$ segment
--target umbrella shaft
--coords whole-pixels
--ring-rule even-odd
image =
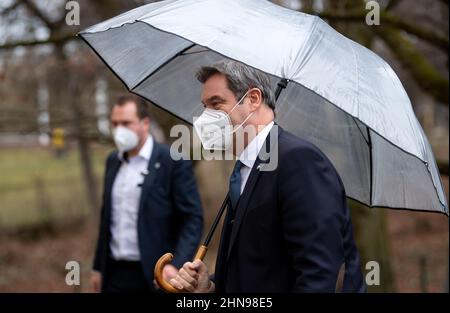
[[[287,87],[288,81],[287,79],[283,78],[278,82],[276,91],[275,92],[275,100],[277,101],[281,93],[281,91]]]
[[[216,217],[208,234],[205,240],[203,245],[206,247],[208,247],[209,243],[222,216],[226,206],[229,200],[229,194],[228,192],[220,208]]]

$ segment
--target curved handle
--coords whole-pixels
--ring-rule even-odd
[[[177,293],[181,292],[181,291],[177,289],[163,279],[163,270],[165,266],[173,260],[173,254],[171,253],[166,253],[158,260],[155,266],[154,271],[154,275],[155,279],[160,287],[161,288],[165,291],[171,293]]]
[[[166,253],[158,260],[155,266],[154,271],[154,275],[155,279],[160,287],[165,291],[169,293],[179,293],[184,291],[178,290],[169,283],[164,280],[163,276],[163,272],[164,266],[170,263],[173,259],[173,253]],[[208,248],[204,245],[199,247],[194,258],[195,261],[197,259],[202,260],[206,254]]]

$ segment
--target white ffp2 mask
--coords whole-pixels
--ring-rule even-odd
[[[128,128],[123,126],[118,126],[113,129],[113,135],[114,141],[117,147],[120,152],[125,152],[133,149],[137,146],[139,142],[139,138],[137,134]]]
[[[245,120],[241,124],[236,127],[233,127],[231,120],[229,116],[240,102],[245,98],[248,92],[248,90],[244,95],[235,105],[229,113],[223,111],[206,108],[200,116],[194,121],[193,125],[196,132],[199,137],[204,149],[211,150],[228,150],[232,140],[232,136],[251,116],[253,112],[249,114]]]

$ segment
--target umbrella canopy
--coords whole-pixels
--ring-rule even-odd
[[[203,109],[200,101],[201,85],[195,78],[195,72],[200,66],[209,65],[223,58],[233,59],[270,74],[275,87],[282,78],[289,82],[277,101],[276,120],[279,125],[296,135],[314,143],[329,157],[341,176],[348,196],[369,206],[410,209],[448,213],[448,206],[440,177],[430,145],[414,113],[409,99],[399,79],[389,65],[374,53],[337,32],[318,17],[283,8],[268,1],[254,0],[167,0],[142,6],[88,28],[79,34],[131,91],[145,98],[178,117],[192,124],[192,116],[199,116]]]

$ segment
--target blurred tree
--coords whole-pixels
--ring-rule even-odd
[[[9,54],[14,60],[15,48],[20,47],[29,49],[26,53],[46,61],[39,78],[35,76],[35,81],[46,80],[50,89],[50,100],[51,123],[56,127],[71,125],[69,137],[74,138],[77,143],[87,196],[93,211],[99,209],[96,178],[93,171],[89,146],[89,141],[101,139],[102,134],[98,132],[96,126],[95,106],[93,102],[92,88],[100,74],[108,70],[99,67],[100,63],[76,36],[78,31],[100,20],[104,20],[132,8],[152,1],[102,0],[92,1],[82,0],[78,1],[81,9],[80,18],[81,25],[67,25],[65,19],[68,12],[65,8],[66,1],[61,0],[52,2],[50,7],[44,1],[26,0],[12,0],[9,5],[0,8],[0,17],[17,24],[19,29],[28,28],[35,30],[25,34],[19,33],[18,39],[16,33],[8,33],[3,35],[14,38],[0,44],[0,52],[13,51]],[[163,121],[162,126],[166,129],[177,122],[174,118],[154,108],[154,114]],[[124,87],[119,84],[112,74],[108,72],[112,94],[123,91]],[[50,54],[44,54],[37,48],[44,46],[49,48]],[[20,64],[22,69],[27,67],[26,58],[21,58]],[[37,33],[48,33],[45,39],[31,35]],[[15,124],[10,116],[6,116],[7,125]],[[30,122],[25,123],[20,113],[21,125],[35,124]],[[37,66],[37,64],[28,64],[28,70]],[[23,76],[19,84],[23,85],[26,80]],[[82,79],[87,73],[91,75],[86,79]],[[87,93],[91,93],[89,97],[82,97]],[[33,86],[32,90],[36,92],[37,87]],[[8,74],[14,71],[3,71]],[[30,99],[29,104],[35,102]],[[25,116],[36,116],[31,114]]]

